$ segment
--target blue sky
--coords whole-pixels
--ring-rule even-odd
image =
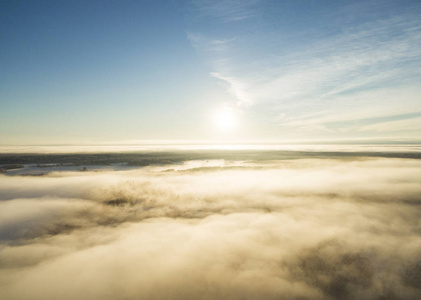
[[[420,141],[421,131],[421,3],[416,1],[198,1],[0,1],[0,144],[121,143],[150,140],[164,141],[255,142],[327,141]],[[221,131],[213,122],[214,114],[228,108],[237,119],[234,130]]]

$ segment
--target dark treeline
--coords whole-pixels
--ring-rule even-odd
[[[148,152],[118,153],[108,153],[86,154],[81,153],[73,154],[0,154],[0,165],[23,164],[46,164],[51,163],[73,165],[106,165],[118,163],[124,163],[130,166],[142,166],[177,163],[181,163],[190,160],[223,159],[230,160],[267,161],[276,160],[284,160],[306,158],[346,158],[355,159],[367,157],[404,158],[421,159],[421,153],[417,152],[330,152],[298,151],[278,151],[270,150],[262,151],[240,150],[194,150],[196,151]]]

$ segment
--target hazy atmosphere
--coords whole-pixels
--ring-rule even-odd
[[[0,300],[135,300],[139,299],[324,300],[421,300],[421,1],[235,0],[168,0],[120,1],[2,0],[0,10]]]

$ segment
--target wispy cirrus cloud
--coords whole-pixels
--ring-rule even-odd
[[[311,127],[316,130],[336,132],[336,129],[328,126],[329,119],[340,117],[344,121],[370,117],[377,118],[409,113],[420,110],[418,82],[421,78],[421,24],[418,17],[419,6],[415,6],[413,10],[401,9],[392,14],[377,14],[373,11],[360,13],[367,16],[363,20],[347,15],[345,9],[339,9],[328,16],[332,19],[345,21],[320,20],[326,15],[320,14],[315,18],[307,15],[301,16],[312,20],[314,28],[300,29],[295,30],[294,25],[256,17],[261,23],[255,20],[244,23],[241,29],[228,28],[219,32],[224,42],[214,47],[218,34],[204,30],[198,33],[199,38],[194,43],[196,49],[208,59],[212,68],[211,76],[227,84],[227,89],[236,105],[244,108],[256,105],[269,107],[274,114],[273,122],[289,128],[303,129]],[[329,21],[339,26],[334,30],[326,30]],[[382,3],[369,9],[385,9]],[[357,5],[361,11],[368,7],[361,3]],[[355,128],[354,133],[363,129]],[[283,8],[276,5],[275,10]],[[365,131],[372,127],[365,127]]]
[[[232,22],[239,21],[254,17],[258,14],[255,9],[252,9],[261,1],[257,0],[247,0],[239,1],[233,0],[223,1],[201,0],[193,1],[192,0],[192,4],[195,11],[200,17],[216,19],[220,22]]]

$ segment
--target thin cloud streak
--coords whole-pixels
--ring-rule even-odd
[[[301,44],[295,45],[296,36],[284,37],[282,30],[270,30],[264,31],[264,27],[253,26],[251,22],[244,25],[245,29],[233,40],[226,34],[223,39],[231,41],[214,51],[211,44],[218,37],[213,34],[206,37],[206,31],[197,33],[201,38],[195,42],[196,49],[208,59],[213,69],[211,73],[213,77],[226,83],[235,105],[246,109],[252,106],[266,106],[275,114],[285,117],[279,124],[291,130],[305,130],[312,127],[317,131],[337,132],[326,126],[325,117],[339,117],[345,120],[365,118],[374,112],[376,118],[395,114],[397,108],[401,114],[419,111],[419,97],[420,89],[416,86],[420,79],[421,35],[421,26],[417,12],[398,12],[392,16],[368,20],[362,23],[341,24],[337,33],[321,35],[320,38],[310,37]],[[350,135],[356,134],[360,131],[370,131],[370,126],[363,129],[349,130]],[[310,111],[315,115],[310,122],[304,116]],[[337,11],[336,19],[345,18],[345,12]],[[387,96],[390,91],[395,93],[394,97]],[[316,36],[321,33],[316,25]],[[303,126],[299,123],[313,123]],[[359,4],[362,11],[365,5]],[[415,136],[418,131],[410,134]]]
[[[252,18],[257,15],[256,10],[252,8],[261,1],[257,0],[250,0],[236,1],[234,0],[220,1],[202,0],[192,1],[195,12],[197,14],[202,18],[208,18],[215,19],[219,21],[224,23],[241,21],[247,19]]]

